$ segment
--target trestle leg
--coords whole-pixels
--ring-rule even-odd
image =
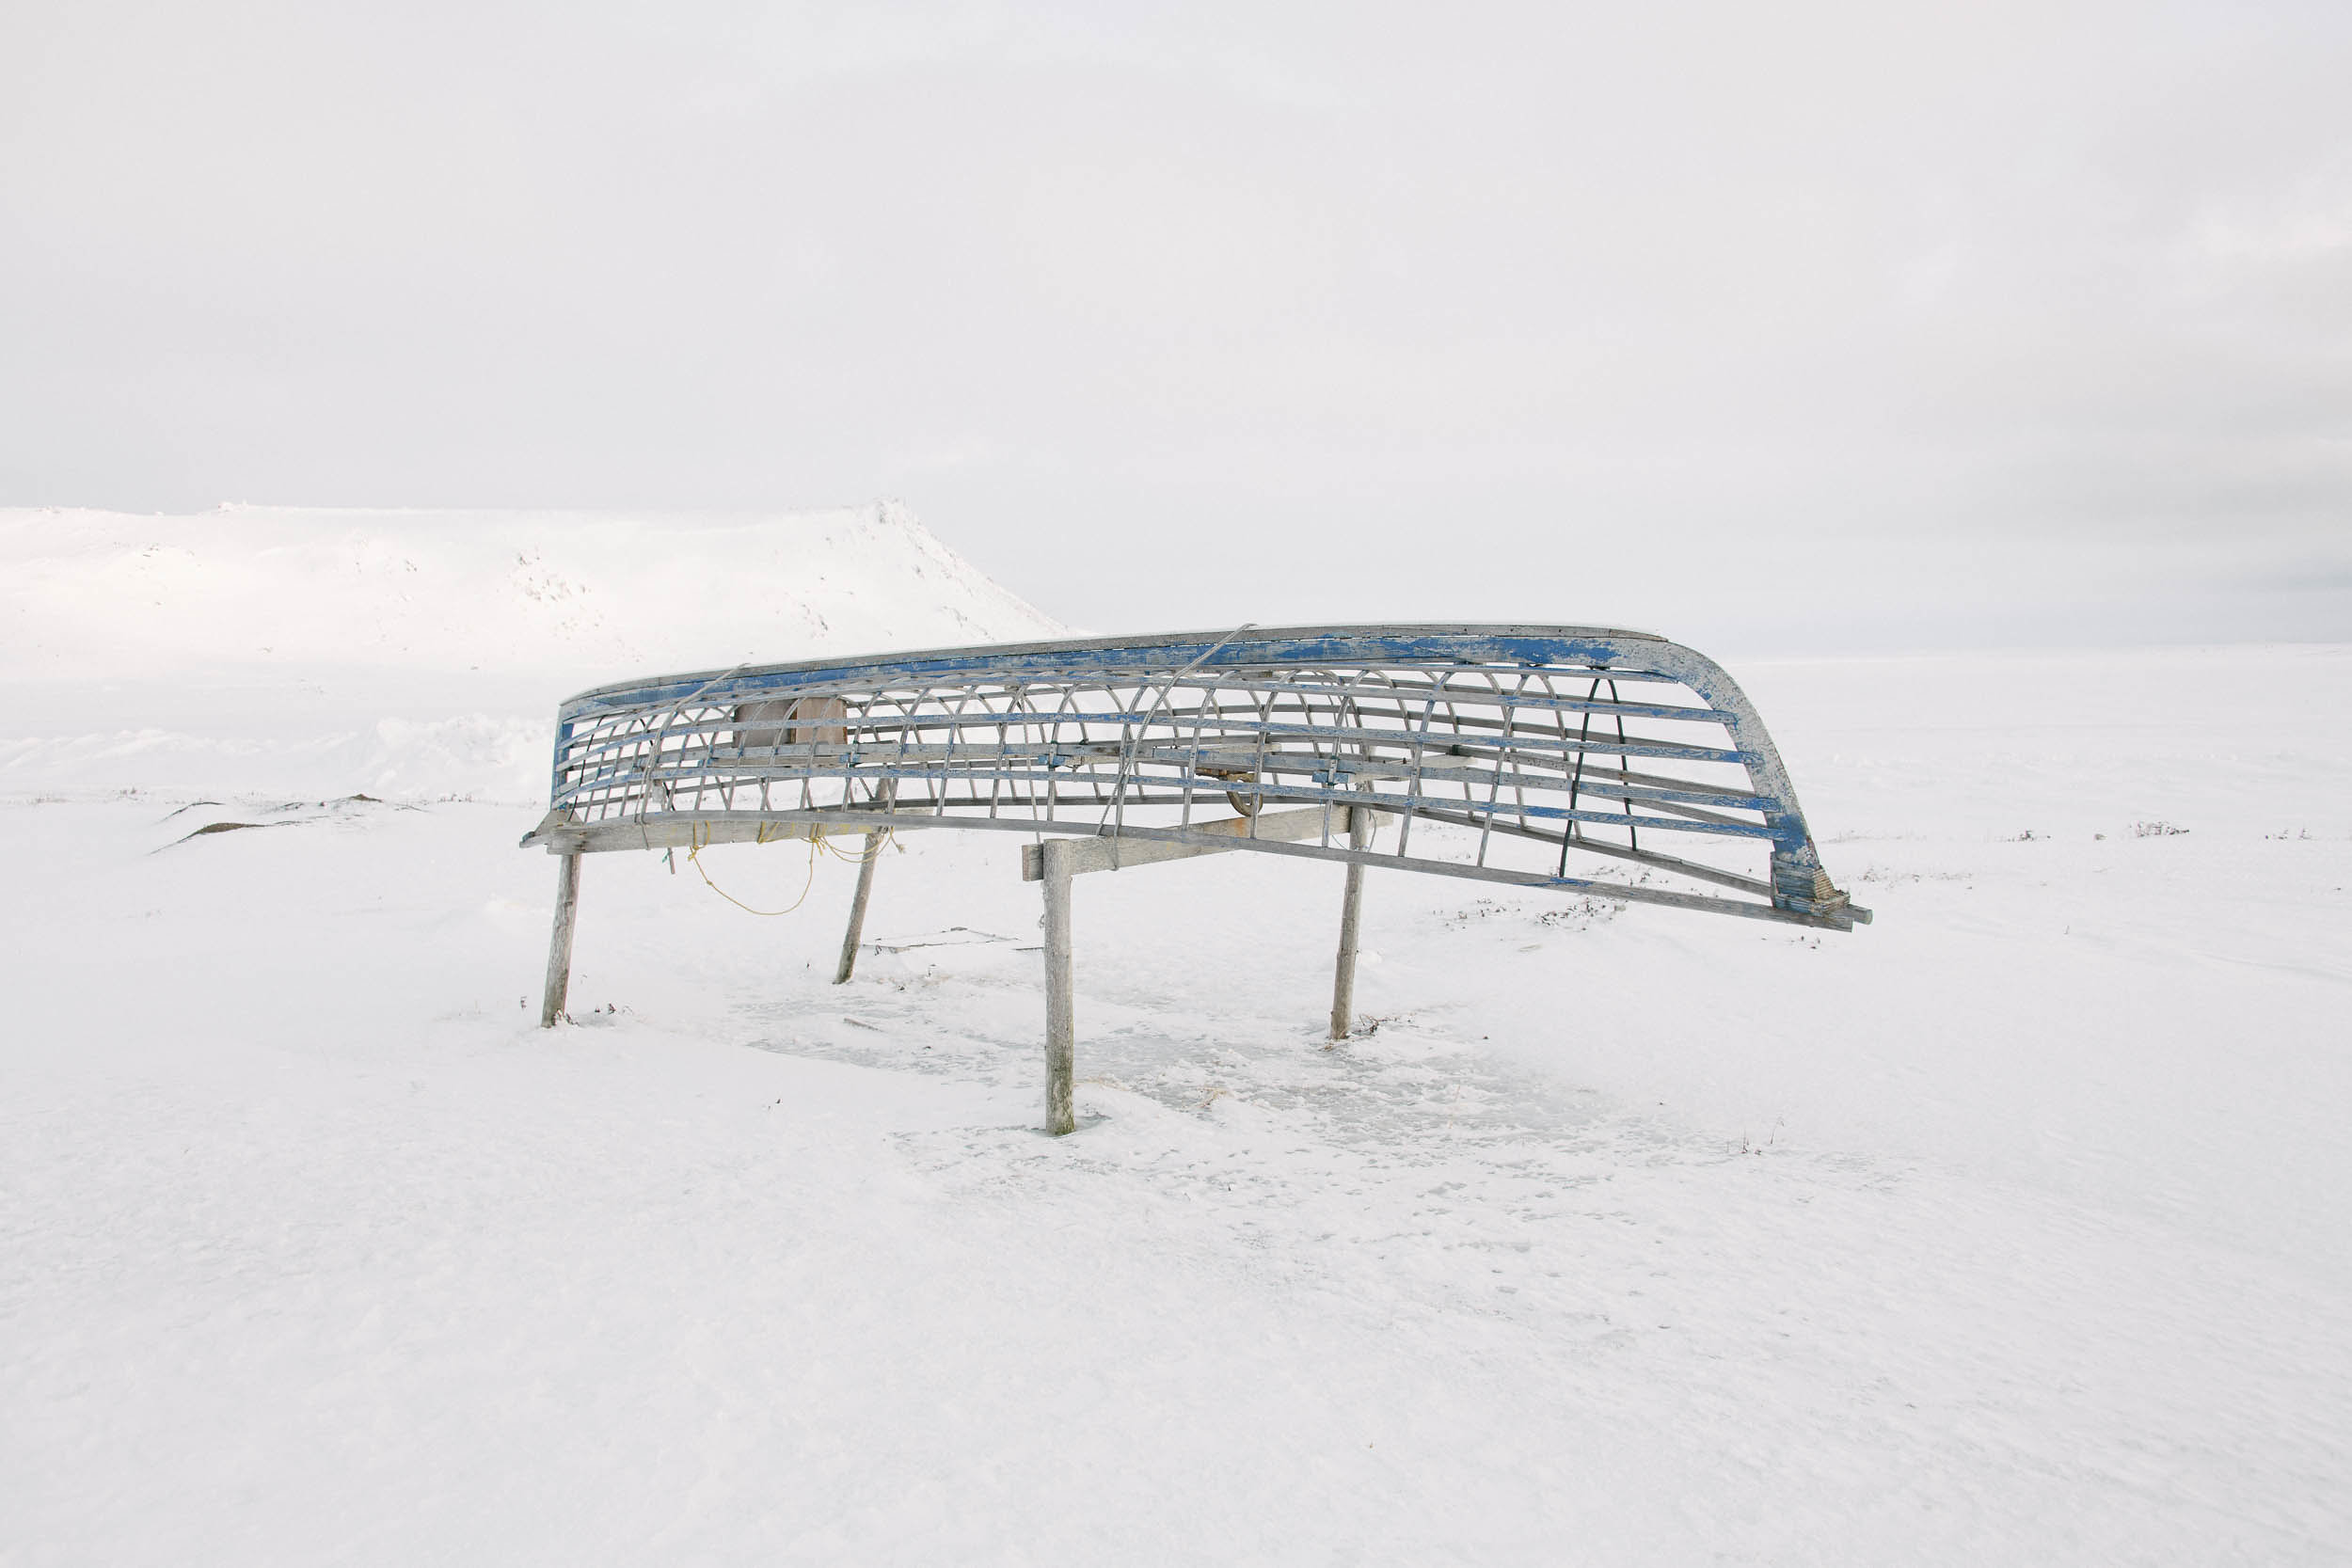
[[[1352,1029],[1354,993],[1358,955],[1364,864],[1352,862],[1346,864],[1342,915],[1328,1037],[1335,1041],[1347,1037]],[[1374,813],[1361,807],[1349,810],[1349,845],[1352,849],[1365,849],[1372,843]]]
[[[860,866],[846,932],[834,983],[837,985],[847,983],[852,975],[878,859],[884,841],[880,833],[867,833],[864,840],[864,854]]]
[[[544,990],[541,1027],[553,1027],[565,1012],[580,885],[581,854],[577,851],[559,855],[558,893]]]
[[[1048,1133],[1061,1135],[1074,1132],[1074,1024],[1071,915],[1073,840],[1050,837],[1041,846],[1044,903],[1044,981],[1046,995],[1046,1120]]]

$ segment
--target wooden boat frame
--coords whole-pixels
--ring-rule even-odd
[[[1829,881],[1779,752],[1747,697],[1722,667],[1689,648],[1645,632],[1575,626],[1369,624],[1036,642],[729,669],[603,686],[566,700],[559,711],[548,815],[522,840],[561,859],[542,1023],[564,1017],[583,854],[864,833],[867,841],[836,980],[850,977],[882,835],[906,830],[959,829],[1024,834],[1024,878],[1045,884],[1048,1129],[1074,1127],[1070,880],[1076,875],[1208,853],[1248,851],[1343,863],[1346,872],[1331,1035],[1349,1033],[1363,869],[1377,866],[1845,931],[1871,918]]]

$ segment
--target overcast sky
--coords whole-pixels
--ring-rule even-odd
[[[2352,4],[1380,6],[110,5],[0,0],[0,502],[192,511],[222,502],[790,510],[889,496],[1050,613],[1096,629],[1408,615],[1612,622],[1754,650],[2352,635]]]

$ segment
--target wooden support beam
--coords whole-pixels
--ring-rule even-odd
[[[1046,1131],[1060,1136],[1074,1132],[1074,1024],[1071,911],[1072,854],[1078,842],[1057,838],[1042,845],[1041,864],[1044,902],[1044,977],[1046,995]]]
[[[1364,808],[1343,808],[1328,812],[1321,806],[1224,819],[1190,825],[1184,832],[1208,838],[1207,842],[1133,837],[1076,837],[1050,840],[1072,847],[1072,874],[1111,870],[1227,851],[1243,847],[1236,841],[1288,842],[1321,837],[1327,822],[1333,835],[1348,832],[1351,817],[1376,818],[1386,816]],[[1023,879],[1033,882],[1042,877],[1041,845],[1024,847]]]
[[[883,846],[890,841],[886,829],[877,828],[866,832],[853,900],[834,980],[835,985],[845,984],[851,978],[877,863]],[[885,782],[881,787],[877,799],[881,809],[887,813],[896,792],[896,780]]]
[[[1345,879],[1332,1005],[1329,1024],[1329,1037],[1334,1041],[1345,1038],[1352,1031],[1353,999],[1357,966],[1362,892],[1365,865],[1356,861],[1345,864]],[[1371,847],[1375,813],[1361,809],[1351,810],[1349,847],[1359,850]]]
[[[1245,841],[1287,842],[1321,836],[1328,827],[1347,832],[1354,848],[1369,847],[1375,825],[1385,815],[1364,807],[1343,807],[1333,813],[1318,806],[1296,811],[1216,820],[1184,830],[1211,840],[1190,842],[1155,838],[1054,837],[1024,848],[1024,879],[1044,883],[1044,981],[1046,995],[1047,1132],[1058,1135],[1074,1131],[1074,1015],[1071,885],[1077,874],[1164,862],[1242,847]],[[1347,866],[1351,895],[1343,938],[1343,985],[1352,991],[1355,932],[1354,911],[1359,904],[1362,867]],[[1335,1030],[1345,1033],[1340,1019],[1345,1001],[1335,1003]]]
[[[544,989],[541,1027],[553,1027],[565,1012],[582,856],[575,852],[559,856],[558,893]]]
[[[878,832],[866,834],[846,932],[834,984],[844,984],[851,979],[876,867],[885,839]]]
[[[575,823],[563,814],[551,813],[520,842],[522,847],[544,847],[550,854],[685,847],[707,847],[721,844],[746,843],[808,842],[812,835],[841,836],[876,831],[871,820],[880,814],[869,808],[843,809],[840,819],[818,821],[770,813],[667,813],[644,818],[617,817],[588,824]],[[894,826],[915,825],[902,819]]]
[[[1869,920],[1868,911],[1848,905],[1831,913],[1813,913],[1763,902],[1712,897],[1642,885],[1384,853],[1377,863],[1402,870],[1508,885],[1577,892],[1615,900],[1714,912],[1814,928],[1845,930]],[[801,838],[809,823],[842,834],[873,832],[878,824],[873,811],[821,808],[806,811],[736,814],[732,819],[705,815],[654,832],[650,844],[641,845],[641,823],[631,818],[535,832],[525,842],[559,854],[691,844],[689,823],[709,829],[701,844],[751,841],[763,829],[769,843]],[[944,829],[993,832],[1027,836],[1048,830],[1023,818],[935,815],[926,809],[903,809],[887,822],[891,832]],[[1345,863],[1358,852],[1342,844],[1279,842],[1261,832],[1251,843],[1232,846],[1268,854]],[[1128,824],[1122,844],[1201,842],[1204,827],[1159,829]],[[1423,805],[1414,815],[1435,821],[1448,821],[1449,816]],[[1078,835],[1076,842],[1098,843],[1103,835],[1093,832]],[[1376,817],[1384,823],[1398,814],[1379,810]],[[1512,827],[1497,822],[1496,832],[1513,832]],[[1223,842],[1209,842],[1211,849],[1227,847]]]

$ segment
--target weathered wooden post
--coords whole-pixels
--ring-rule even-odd
[[[1360,862],[1346,863],[1344,890],[1328,1037],[1335,1041],[1347,1037],[1352,1029],[1353,996],[1357,965],[1362,889],[1365,867]],[[1369,808],[1358,806],[1349,808],[1349,847],[1355,850],[1364,849],[1372,844],[1375,815]]]
[[[881,832],[869,832],[864,838],[864,850],[842,948],[834,983],[844,984],[851,979],[877,863],[884,841]]]
[[[845,984],[851,978],[873,879],[875,863],[886,840],[887,829],[868,832],[865,838],[865,847],[843,946],[834,979],[836,985]],[[884,780],[880,786],[876,798],[886,813],[895,798],[896,780]]]
[[[558,855],[559,870],[558,895],[546,976],[541,1022],[542,1027],[553,1027],[565,1012],[582,854],[576,850]]]
[[[1074,1024],[1071,913],[1073,843],[1066,838],[1048,838],[1041,847],[1041,879],[1044,895],[1044,977],[1047,1017],[1046,1063],[1046,1122],[1050,1134],[1060,1135],[1074,1132]]]

